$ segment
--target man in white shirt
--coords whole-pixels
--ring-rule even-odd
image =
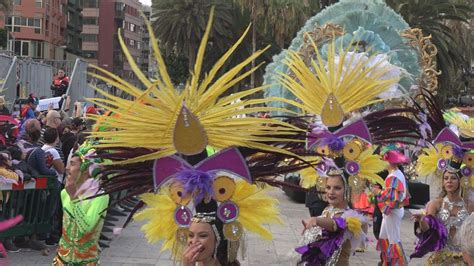
[[[43,139],[44,137],[44,144],[42,148],[46,155],[46,162],[48,166],[56,171],[58,179],[59,184],[62,184],[65,167],[63,162],[58,151],[57,152],[56,146],[59,140],[57,129],[53,128],[47,128],[44,132]]]

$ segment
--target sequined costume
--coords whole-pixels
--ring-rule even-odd
[[[65,189],[61,193],[61,198],[64,210],[62,236],[59,243],[58,252],[53,262],[53,266],[69,265],[67,266],[85,265],[90,266],[95,265],[99,265],[99,249],[98,242],[102,228],[105,214],[103,212],[108,206],[109,196],[107,195],[88,200],[82,200],[72,201]]]
[[[465,206],[464,201],[454,202],[450,202],[446,196],[443,200],[442,206],[437,216],[442,222],[446,229],[448,233],[448,240],[446,246],[442,250],[438,251],[432,253],[427,260],[426,265],[464,265],[461,252],[460,241],[458,233],[461,226],[463,222],[469,215],[469,213]],[[456,215],[452,216],[450,213],[454,208],[458,208]]]
[[[353,249],[357,248],[364,244],[365,238],[365,234],[361,231],[356,233],[351,231],[351,223],[364,222],[366,221],[355,211],[348,208],[341,209],[328,206],[319,217],[334,219],[336,225],[338,229],[334,232],[330,232],[319,226],[317,226],[305,231],[301,244],[304,244],[295,250],[302,255],[302,261],[307,265],[336,265],[340,266],[349,265],[349,259]]]
[[[406,196],[406,184],[405,177],[401,171],[398,169],[389,174],[385,181],[385,188],[378,197],[379,207],[383,214],[383,218],[381,228],[379,239],[377,245],[377,250],[381,250],[384,265],[388,265],[389,261],[393,265],[407,265],[407,260],[401,243],[400,232],[400,227],[404,212],[403,203]]]

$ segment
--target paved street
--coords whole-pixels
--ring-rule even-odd
[[[247,240],[248,245],[246,258],[240,262],[244,266],[269,265],[295,265],[294,260],[290,255],[290,251],[296,246],[302,228],[301,223],[301,219],[307,217],[308,214],[304,204],[298,204],[291,201],[281,190],[276,189],[271,193],[280,200],[283,225],[273,225],[268,227],[273,233],[274,237],[273,241],[265,241],[258,239],[252,235],[248,235]],[[101,255],[101,259],[102,265],[111,266],[124,265],[137,265],[142,266],[161,265],[159,266],[173,265],[173,261],[169,260],[169,252],[159,253],[160,247],[159,243],[152,245],[148,244],[140,230],[142,223],[132,222],[120,236],[112,240],[109,248],[104,250]],[[12,265],[50,265],[55,252],[47,256],[42,256],[39,252],[33,251],[24,251],[14,254],[10,254]],[[365,253],[357,253],[351,259],[351,265],[377,265],[378,260],[378,254],[375,250],[375,243],[374,238],[371,233],[368,249]],[[414,245],[413,225],[409,220],[409,214],[406,212],[402,227],[402,237],[404,248],[408,254],[413,251]],[[423,265],[424,259],[418,259],[410,262],[410,265]]]

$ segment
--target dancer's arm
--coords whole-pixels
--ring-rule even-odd
[[[414,215],[414,219],[419,222],[420,226],[420,229],[424,232],[430,229],[430,228],[429,224],[422,218],[426,215],[432,215],[433,217],[437,217],[436,216],[439,211],[441,207],[441,199],[434,199],[427,204],[426,210],[426,214],[420,214]]]
[[[312,227],[318,226],[330,232],[334,232],[338,230],[337,224],[336,223],[334,219],[322,217],[312,217],[302,221],[305,228],[305,230],[309,229]]]
[[[400,208],[403,204],[402,196],[404,192],[405,188],[404,184],[400,180],[394,176],[388,176],[385,182],[385,189],[381,191],[380,195],[377,198],[378,206],[382,213],[389,215],[392,209]]]

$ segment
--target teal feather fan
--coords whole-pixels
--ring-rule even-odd
[[[341,26],[344,30],[344,35],[335,38],[335,43],[344,46],[352,42],[363,42],[369,50],[369,54],[385,54],[388,56],[390,63],[403,69],[406,75],[399,81],[401,93],[407,93],[411,87],[416,84],[416,79],[420,74],[420,68],[418,60],[418,50],[407,44],[407,40],[400,36],[401,32],[409,28],[409,25],[404,21],[402,17],[391,9],[381,0],[340,0],[342,1],[328,7],[309,19],[297,35],[292,41],[290,46],[279,54],[273,57],[273,62],[268,65],[265,72],[264,79],[265,84],[271,85],[265,92],[265,97],[271,97],[275,96],[290,99],[296,98],[278,82],[279,73],[289,73],[288,67],[284,62],[289,55],[289,51],[300,51],[304,44],[304,38],[305,34],[312,32],[318,27],[322,26],[329,23]],[[322,54],[325,59],[327,51],[327,43],[317,44]],[[283,102],[273,102],[272,106],[291,108]]]

